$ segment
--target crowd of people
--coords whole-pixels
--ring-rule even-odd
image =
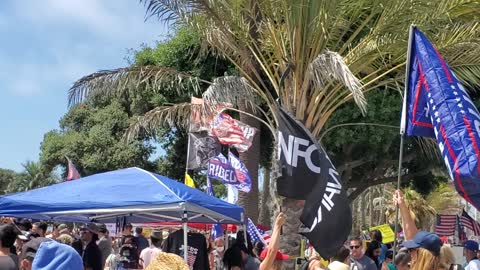
[[[52,269],[93,270],[145,269],[152,270],[176,269],[185,270],[277,270],[286,269],[285,261],[294,258],[280,252],[281,230],[287,217],[281,212],[276,218],[273,228],[267,241],[252,243],[250,237],[242,231],[237,232],[236,239],[223,236],[211,240],[209,235],[191,231],[187,233],[188,241],[188,249],[183,248],[184,233],[182,229],[171,232],[153,230],[147,239],[143,234],[142,228],[138,227],[133,230],[132,224],[126,224],[118,237],[111,237],[105,225],[90,223],[75,229],[66,224],[54,224],[49,230],[49,225],[43,222],[33,223],[25,219],[19,220],[4,218],[0,230],[0,270],[48,270]],[[405,241],[401,242],[394,257],[392,247],[384,244],[380,231],[371,231],[371,241],[366,242],[360,238],[352,238],[341,247],[332,258],[325,260],[311,247],[307,249],[308,259],[297,263],[298,270],[408,270],[454,270],[459,269],[480,270],[479,245],[476,241],[469,240],[464,243],[464,255],[468,263],[463,266],[456,264],[452,247],[443,243],[439,236],[430,232],[418,231],[411,214],[405,203],[401,191],[395,191],[394,200],[400,210]],[[183,259],[185,251],[187,256],[187,262]]]

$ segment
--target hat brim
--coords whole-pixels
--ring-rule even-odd
[[[403,247],[410,249],[415,248],[419,248],[420,246],[421,245],[412,240],[408,240],[404,242],[403,243]]]
[[[279,260],[289,260],[290,258],[290,256],[289,255],[278,252],[277,253],[276,258],[274,259]]]

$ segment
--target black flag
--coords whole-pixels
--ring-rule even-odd
[[[277,181],[278,193],[283,196],[306,201],[300,220],[309,231],[303,233],[323,258],[331,258],[346,240],[351,230],[352,218],[349,202],[342,186],[340,176],[331,162],[327,154],[305,127],[286,112],[280,108],[278,115],[278,157],[281,165],[282,175]]]
[[[201,169],[207,169],[210,158],[217,156],[221,151],[221,146],[215,137],[208,136],[207,132],[199,132],[193,133],[189,133],[189,139],[187,168],[188,170]]]

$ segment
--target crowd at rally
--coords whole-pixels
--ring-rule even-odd
[[[285,269],[285,261],[294,258],[280,252],[281,228],[285,223],[286,217],[281,212],[276,219],[267,241],[259,241],[252,243],[250,237],[241,231],[237,233],[236,238],[220,237],[214,239],[199,232],[188,232],[188,260],[184,262],[183,237],[184,233],[182,229],[170,232],[166,230],[161,231],[153,230],[147,239],[142,233],[142,227],[133,228],[132,224],[125,224],[119,237],[110,237],[109,232],[104,224],[90,223],[75,229],[65,224],[55,224],[51,232],[47,223],[40,222],[32,224],[30,220],[24,219],[3,218],[3,223],[0,227],[0,270],[48,270],[53,269],[94,270],[141,269],[160,270],[166,269],[221,270],[276,270]],[[471,270],[480,269],[479,244],[471,239],[464,243],[464,253],[467,263],[464,267],[455,263],[454,253],[449,245],[444,244],[437,234],[428,232],[418,231],[410,212],[403,200],[403,194],[397,190],[393,198],[400,210],[403,232],[406,240],[400,243],[394,256],[392,248],[382,243],[382,234],[377,230],[371,232],[371,241],[365,243],[361,238],[352,238],[341,247],[332,258],[325,260],[310,246],[306,252],[308,258],[304,260],[297,260],[297,265],[300,270],[316,270],[320,269],[339,270],[407,270],[437,270],[462,269]]]

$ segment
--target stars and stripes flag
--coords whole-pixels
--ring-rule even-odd
[[[247,227],[247,232],[250,236],[252,240],[253,243],[260,242],[264,242],[262,243],[267,244],[270,238],[270,236],[263,231],[263,230],[259,228],[254,224],[250,218],[248,218]]]
[[[480,178],[480,114],[476,107],[471,100],[467,92],[440,54],[421,31],[412,25],[410,32],[410,38],[407,63],[407,76],[402,114],[401,133],[410,136],[432,137],[436,139],[449,175],[454,181],[455,187],[459,194],[478,209],[480,209],[480,186],[477,182]]]
[[[461,216],[460,217],[460,221],[464,228],[466,228],[470,230],[474,233],[475,236],[480,236],[480,224],[472,218],[464,211],[463,211]]]
[[[440,236],[453,236],[455,233],[455,231],[457,223],[457,215],[437,215],[437,221],[435,227],[435,232]]]
[[[457,216],[458,233],[458,237],[459,239],[462,243],[468,240],[464,227],[461,221],[459,216]]]
[[[67,157],[66,156],[67,162],[67,174],[66,181],[76,180],[77,179],[81,178],[80,174],[79,173],[72,161]]]

